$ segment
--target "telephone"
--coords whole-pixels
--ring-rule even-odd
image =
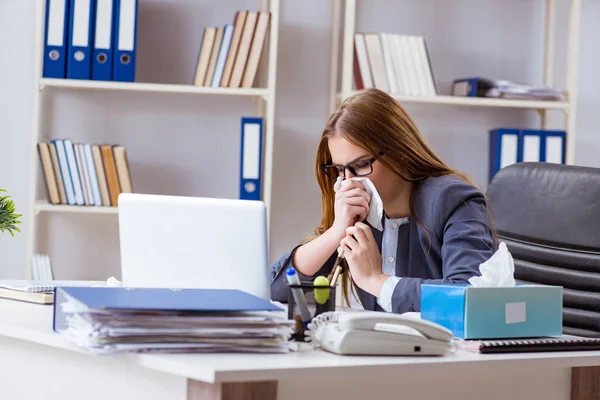
[[[341,355],[416,355],[441,356],[447,354],[454,348],[452,332],[439,324],[403,315],[378,312],[361,311],[344,313],[334,312],[324,313],[315,318],[309,327],[318,346],[324,350]]]

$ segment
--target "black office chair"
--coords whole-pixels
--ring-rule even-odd
[[[500,240],[505,242],[514,259],[515,267],[515,278],[517,282],[559,285],[564,286],[563,317],[564,334],[592,337],[600,337],[600,169],[547,163],[517,163],[500,170],[491,181],[487,190],[493,220]]]

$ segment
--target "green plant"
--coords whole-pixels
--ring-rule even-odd
[[[20,232],[19,228],[16,226],[22,222],[18,219],[23,215],[15,213],[15,209],[14,202],[10,198],[10,196],[6,195],[4,196],[0,196],[0,233],[7,231],[14,237],[14,231]],[[6,190],[0,188],[0,193],[6,192]]]

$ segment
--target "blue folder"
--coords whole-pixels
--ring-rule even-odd
[[[70,13],[69,8],[70,4],[69,0],[46,0],[45,34],[44,41],[44,50],[43,77],[48,78],[64,79],[66,75],[67,57],[68,26]]]
[[[107,287],[59,287],[56,294],[60,291],[80,302],[91,309],[151,311],[235,312],[244,311],[281,311],[281,309],[269,301],[243,291],[232,289],[185,289],[151,288]]]

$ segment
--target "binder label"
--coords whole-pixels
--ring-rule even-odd
[[[89,19],[90,13],[90,0],[76,0],[74,10],[74,20],[72,45],[79,47],[87,47],[88,45],[89,27],[90,23]]]
[[[523,156],[523,162],[540,162],[540,149],[541,143],[540,136],[536,135],[525,135],[523,141],[524,141],[523,148],[524,153]]]
[[[517,163],[518,145],[518,135],[503,135],[502,137],[501,158],[500,169],[513,164]]]
[[[259,179],[260,167],[259,163],[260,151],[260,128],[259,124],[245,124],[244,130],[243,155],[243,168],[242,179]]]
[[[135,21],[136,5],[134,0],[121,0],[120,5],[120,20],[118,43],[118,50],[123,51],[134,51]]]
[[[563,140],[561,137],[553,136],[548,136],[546,139],[546,162],[552,163],[556,163],[561,164],[563,161],[562,152]]]
[[[48,34],[47,37],[47,45],[52,46],[63,46],[63,32],[65,21],[65,14],[66,0],[50,0],[49,9]]]
[[[112,0],[97,0],[97,16],[96,21],[95,44],[95,48],[100,49],[110,49],[112,18]]]

